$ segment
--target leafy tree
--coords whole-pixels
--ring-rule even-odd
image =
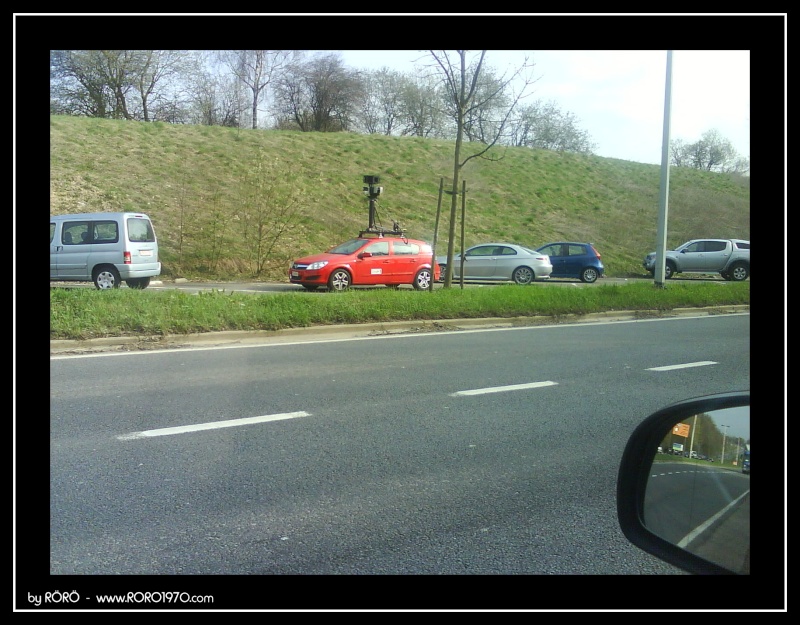
[[[588,132],[579,128],[575,116],[571,113],[564,113],[554,101],[545,102],[538,100],[528,105],[520,107],[520,113],[511,125],[511,144],[517,147],[526,147],[544,149],[555,151],[591,154],[596,146],[591,142]]]
[[[385,67],[374,73],[362,72],[358,74],[361,81],[360,98],[356,108],[356,117],[358,125],[368,134],[376,134],[391,135],[396,133],[402,121],[402,99],[403,87],[407,79],[403,74]]]
[[[705,132],[696,143],[687,143],[679,139],[672,142],[670,147],[671,165],[689,167],[709,171],[743,174],[749,172],[749,158],[740,157],[729,140],[722,137],[719,131],[713,129]]]
[[[446,121],[443,110],[442,100],[445,95],[441,80],[431,75],[420,75],[416,74],[403,82],[400,95],[400,104],[403,122],[401,134],[420,137],[446,137]]]
[[[51,108],[68,114],[105,118],[112,107],[111,93],[99,51],[54,50],[50,52]]]
[[[111,94],[111,117],[115,119],[134,119],[129,111],[127,98],[128,94],[134,87],[135,79],[139,69],[136,51],[110,50],[99,51],[101,66],[107,86]]]

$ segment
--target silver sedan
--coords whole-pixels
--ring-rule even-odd
[[[486,243],[473,246],[465,250],[463,258],[464,280],[485,281],[512,281],[518,284],[528,284],[538,279],[549,279],[553,267],[547,255],[519,245],[506,243]],[[461,254],[454,255],[452,280],[460,280],[461,264],[462,266]],[[440,281],[444,281],[447,262],[447,256],[437,256],[436,260],[441,270]]]

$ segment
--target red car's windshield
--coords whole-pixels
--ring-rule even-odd
[[[365,244],[365,239],[353,239],[331,248],[327,253],[348,255],[353,253]]]

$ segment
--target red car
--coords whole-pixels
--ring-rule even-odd
[[[324,286],[330,291],[343,291],[354,285],[385,285],[396,289],[402,284],[409,284],[418,290],[428,289],[432,280],[439,280],[439,267],[433,260],[431,245],[424,242],[397,236],[383,236],[369,237],[361,236],[338,245],[324,253],[298,259],[293,262],[289,271],[289,281],[311,291]]]

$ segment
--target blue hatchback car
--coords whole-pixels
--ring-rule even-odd
[[[553,267],[551,278],[575,278],[587,283],[594,283],[598,277],[602,277],[604,272],[604,266],[601,261],[601,256],[591,243],[569,242],[553,242],[537,248],[536,251],[548,255]]]

